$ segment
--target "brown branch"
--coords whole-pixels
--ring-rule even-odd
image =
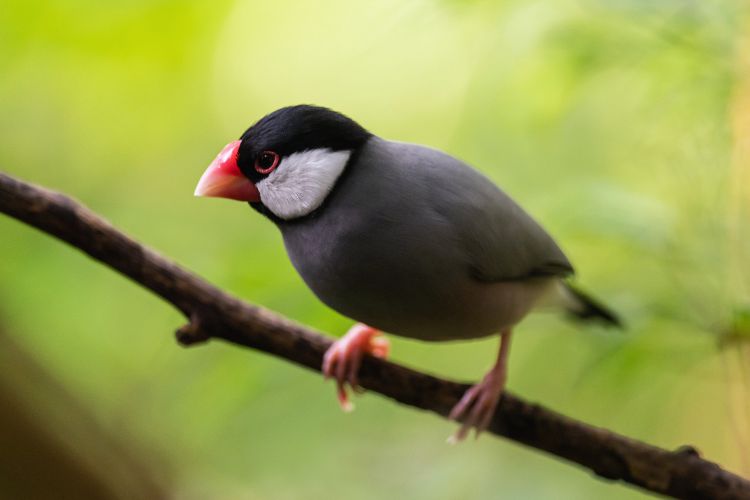
[[[61,194],[28,184],[0,172],[0,211],[65,241],[152,291],[177,308],[191,321],[177,332],[178,340],[184,345],[216,338],[266,352],[314,370],[319,371],[323,353],[332,344],[329,338],[260,307],[239,300],[128,237],[79,203]],[[702,459],[692,446],[669,451],[596,427],[572,419],[535,404],[529,403],[509,393],[505,393],[488,431],[584,466],[603,478],[623,481],[652,492],[680,498],[750,499],[750,481],[724,470],[714,463]],[[408,405],[431,411],[445,417],[466,389],[467,385],[441,379],[388,362],[369,357],[362,364],[360,380],[364,387]]]

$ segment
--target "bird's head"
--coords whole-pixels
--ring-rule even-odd
[[[256,208],[264,208],[279,219],[290,220],[308,215],[321,205],[333,188],[352,156],[372,135],[355,122],[341,114],[325,108],[305,105],[282,108],[267,115],[252,126],[236,141],[229,143],[209,166],[201,178],[195,190],[195,196],[221,197],[248,202]]]

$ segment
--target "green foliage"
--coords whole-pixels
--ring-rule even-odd
[[[545,314],[528,319],[519,329],[511,358],[510,389],[569,414],[671,448],[688,442],[716,460],[738,469],[739,440],[727,422],[725,384],[716,347],[728,330],[745,339],[750,331],[749,298],[729,282],[750,272],[731,263],[727,200],[730,184],[732,98],[741,77],[737,51],[748,16],[741,1],[398,1],[265,2],[5,0],[0,9],[0,166],[9,173],[72,194],[134,236],[232,292],[325,331],[340,334],[350,322],[321,306],[291,269],[276,230],[244,205],[191,197],[196,180],[217,152],[260,116],[282,105],[303,102],[322,104],[344,112],[383,137],[430,144],[464,158],[497,181],[555,235],[578,270],[580,283],[617,309],[631,326],[626,335],[582,330]],[[175,463],[177,493],[193,498],[358,498],[552,498],[636,497],[634,492],[600,483],[547,457],[487,438],[452,449],[442,444],[453,426],[370,395],[359,398],[356,413],[343,416],[336,407],[333,387],[311,374],[263,356],[216,343],[188,351],[177,348],[170,334],[182,321],[179,315],[135,286],[62,245],[5,218],[0,218],[0,308],[10,331],[71,389],[89,403],[103,424]],[[394,359],[453,378],[478,378],[494,357],[495,341],[433,345],[394,338]]]
[[[738,307],[732,311],[732,317],[727,329],[722,332],[721,342],[725,344],[736,342],[743,343],[750,341],[750,308],[746,307]]]

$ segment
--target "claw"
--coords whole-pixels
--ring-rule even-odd
[[[500,349],[496,363],[480,382],[469,389],[450,412],[449,419],[461,422],[459,429],[446,440],[450,444],[455,444],[466,439],[473,427],[476,439],[489,426],[496,409],[505,385],[506,377],[507,358],[509,349],[510,331],[506,331],[501,336]]]
[[[504,376],[497,377],[499,374],[491,371],[480,383],[470,388],[450,413],[449,418],[461,422],[461,426],[448,440],[451,445],[465,440],[473,427],[477,438],[488,426],[493,416],[504,387]]]
[[[337,396],[339,404],[341,408],[345,413],[351,413],[354,409],[354,404],[349,400],[344,384],[337,380]]]
[[[334,343],[323,356],[322,371],[325,379],[335,378],[337,389],[337,397],[342,410],[346,412],[352,411],[354,407],[347,394],[346,385],[348,384],[354,392],[363,392],[363,389],[359,386],[358,373],[364,355],[369,354],[381,358],[385,358],[389,351],[389,341],[381,336],[379,331],[363,324],[357,324],[348,331],[346,335]]]

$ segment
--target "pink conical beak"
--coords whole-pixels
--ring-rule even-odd
[[[200,179],[194,192],[195,196],[210,197],[221,197],[241,201],[260,202],[260,194],[255,184],[242,174],[237,164],[237,156],[241,141],[237,140],[230,143],[224,148],[208,167]]]

